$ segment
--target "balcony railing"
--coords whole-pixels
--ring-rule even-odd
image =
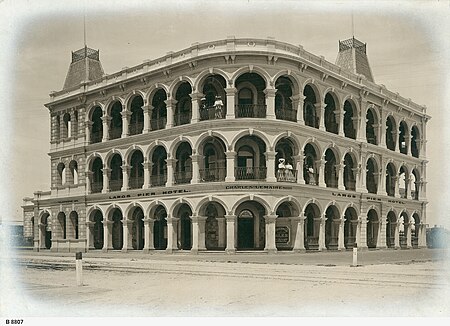
[[[203,182],[213,182],[224,181],[226,176],[226,168],[217,168],[213,169],[200,169],[200,181]]]
[[[224,119],[225,117],[224,107],[222,105],[221,109],[219,109],[215,106],[211,106],[200,110],[200,119],[201,121],[208,120],[220,119]]]
[[[130,124],[129,129],[130,136],[131,135],[141,134],[143,130],[143,126],[144,126],[143,122],[136,122],[138,123],[134,123]]]
[[[266,179],[266,175],[267,169],[266,167],[236,167],[235,170],[235,179],[238,180],[264,180]]]
[[[124,180],[120,179],[118,180],[111,180],[109,181],[109,185],[110,191],[120,191],[122,187],[123,181]]]
[[[181,171],[179,172],[175,172],[174,174],[175,180],[175,184],[183,184],[190,183],[190,182],[192,178],[192,172],[188,171]]]
[[[100,193],[102,191],[103,187],[103,182],[101,181],[97,182],[92,182],[91,185],[91,192],[94,193]]]
[[[276,113],[276,118],[278,119],[295,122],[297,121],[297,110],[287,109],[279,109],[281,110],[276,110],[275,115]]]
[[[144,178],[142,177],[131,177],[129,181],[129,187],[132,189],[138,189],[142,188],[144,182]]]
[[[151,130],[157,130],[164,129],[166,125],[167,120],[164,116],[164,118],[156,119],[152,119],[150,122]]]
[[[293,182],[293,183],[297,182],[297,170],[289,169],[278,169],[277,172],[277,181],[280,182]]]
[[[103,133],[100,131],[96,131],[98,132],[92,132],[91,135],[91,140],[90,138],[91,143],[97,143],[102,141],[102,137]]]
[[[191,114],[190,112],[188,113],[183,113],[175,114],[174,117],[174,122],[175,126],[183,125],[185,124],[189,124],[191,120]]]
[[[356,189],[356,182],[354,181],[348,181],[344,182],[344,187],[345,185],[346,190],[353,191],[357,190]]]
[[[165,185],[167,181],[167,176],[166,174],[162,174],[160,175],[152,175],[150,178],[151,185],[152,187],[161,186],[165,186]]]
[[[239,104],[237,105],[236,106],[236,110],[235,114],[237,118],[265,118],[266,116],[266,105],[256,104]]]
[[[109,133],[109,137],[112,141],[112,139],[116,139],[121,138],[122,130],[122,128],[113,128],[111,129],[110,129]]]

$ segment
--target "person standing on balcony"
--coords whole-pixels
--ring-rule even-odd
[[[217,119],[222,118],[222,114],[223,104],[222,100],[220,96],[216,96],[215,99],[214,108],[215,106],[215,118]]]
[[[285,166],[285,175],[286,181],[295,181],[294,175],[293,172],[293,167],[288,161]]]
[[[280,158],[279,161],[277,173],[277,180],[280,181],[284,181],[285,179],[285,171],[286,167],[285,164],[285,160],[284,158]]]

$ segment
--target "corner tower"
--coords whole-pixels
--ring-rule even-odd
[[[91,81],[100,78],[104,76],[104,72],[101,64],[99,58],[99,50],[92,49],[85,46],[85,47],[72,53],[72,60],[64,84],[63,89],[71,88],[72,87],[77,86],[81,83]]]
[[[371,69],[369,63],[366,50],[366,44],[353,37],[343,41],[339,41],[339,52],[336,61],[336,65],[341,67],[354,73],[364,75],[369,81],[374,82],[374,80]]]

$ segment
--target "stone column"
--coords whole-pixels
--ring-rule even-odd
[[[236,215],[225,215],[227,231],[226,232],[227,238],[226,253],[230,254],[234,254],[236,252],[236,248],[235,241],[236,243],[235,234],[237,218]]]
[[[398,152],[399,152],[399,141],[398,130],[394,130],[392,131],[394,142],[395,140],[395,150],[393,151]]]
[[[147,162],[149,161],[142,163],[144,168],[144,178],[143,189],[146,189],[150,187],[150,179],[151,171],[153,164],[152,162]]]
[[[275,99],[276,89],[274,88],[266,88],[264,91],[265,95],[266,105],[267,105],[266,118],[269,120],[274,120],[276,119],[275,112]]]
[[[400,197],[399,186],[399,178],[400,177],[397,176],[393,177],[394,182],[394,186],[395,192],[394,190],[394,195],[396,198],[400,198],[401,196]]]
[[[200,251],[204,251],[206,250],[205,241],[205,227],[206,217],[204,216],[193,216],[191,217],[192,223],[192,228],[193,242],[192,246],[191,253],[197,254]]]
[[[316,162],[316,166],[318,163],[319,167],[319,186],[322,187],[326,187],[325,178],[325,172],[324,174],[325,168],[325,164],[326,162],[324,158],[321,159],[317,161]]]
[[[344,103],[342,103],[340,109],[339,108],[339,113],[338,120],[339,118],[338,135],[344,137],[345,137],[344,128]]]
[[[411,190],[412,178],[408,176],[407,177],[405,172],[405,198],[410,199],[412,199],[411,192]]]
[[[129,125],[130,117],[132,113],[129,111],[124,109],[121,111],[122,119],[122,133],[121,138],[125,138],[129,136]]]
[[[276,253],[277,251],[275,240],[275,226],[277,215],[266,215],[264,216],[265,222],[265,246],[264,251],[268,253]]]
[[[166,159],[167,167],[167,176],[166,187],[170,187],[173,185],[174,175],[173,171],[174,169],[173,167],[177,160],[172,158],[168,158]]]
[[[200,155],[196,154],[192,154],[191,156],[192,168],[192,178],[190,183],[192,184],[196,184],[199,183],[199,165]]]
[[[362,142],[367,142],[366,132],[367,114],[367,102],[364,98],[364,100],[361,100],[360,109],[359,129],[357,132],[357,140],[361,141]],[[358,250],[359,248],[359,242],[358,244]]]
[[[77,139],[78,137],[78,122],[75,113],[75,111],[71,111],[70,114],[71,128],[69,137]]]
[[[91,121],[86,121],[85,124],[85,142],[86,144],[90,144],[91,142],[91,137],[93,122]]]
[[[410,156],[412,155],[411,152],[411,137],[409,135],[408,129],[406,132],[407,134],[405,136],[405,142],[407,150],[407,153],[406,154]]]
[[[305,217],[302,213],[300,216],[296,217],[291,217],[291,224],[292,230],[295,230],[295,237],[293,243],[293,252],[305,252],[304,239],[305,238],[304,233],[304,225]]]
[[[344,231],[345,215],[343,215],[339,220],[338,240],[338,250],[345,250],[345,244]]]
[[[316,103],[315,106],[317,114],[319,117],[319,130],[325,131],[326,130],[324,122],[324,117],[325,107],[326,107],[325,103]]]
[[[304,164],[304,156],[303,152],[300,152],[299,155],[294,156],[293,158],[295,161],[295,168],[297,171],[297,183],[300,184],[305,184],[304,177],[303,162]]]
[[[111,173],[111,169],[107,168],[103,168],[102,170],[103,174],[103,184],[102,193],[105,193],[110,192],[109,182]]]
[[[39,223],[39,249],[45,249],[45,235],[46,229],[45,231],[46,226],[45,224]]]
[[[167,117],[166,125],[166,129],[171,128],[173,127],[173,123],[174,113],[173,107],[176,105],[177,101],[173,99],[169,99],[164,101],[166,105]]]
[[[411,229],[412,226],[411,223],[404,222],[404,227],[406,235],[406,247],[407,249],[411,249],[412,248]]]
[[[266,182],[277,182],[277,180],[275,176],[275,157],[276,155],[274,151],[268,151],[264,153],[266,158],[266,165],[267,169]]]
[[[377,238],[377,248],[384,249],[387,247],[386,242],[386,236],[387,238],[386,229],[386,219],[380,218],[379,225],[379,230]]]
[[[102,142],[105,142],[109,140],[109,126],[111,119],[111,117],[106,114],[101,118],[102,120],[103,125],[102,138]]]
[[[363,175],[365,176],[365,169],[360,167],[357,167],[352,169],[352,172],[355,177],[355,191],[360,192],[366,193],[368,192],[366,188],[365,183],[363,185]],[[364,178],[365,181],[365,177]]]
[[[132,225],[133,221],[129,220],[124,220],[123,223],[123,246],[121,251],[123,252],[127,252],[129,250],[133,249],[132,244]]]
[[[154,250],[154,239],[153,235],[154,223],[155,220],[151,218],[146,218],[145,216],[143,220],[144,224],[144,246],[143,250],[146,254],[147,253]]]
[[[103,252],[107,252],[107,251],[112,249],[112,235],[111,230],[113,222],[112,221],[108,221],[104,218],[103,222],[104,234],[103,238],[104,240],[102,251]]]
[[[122,170],[123,179],[123,183],[122,186],[121,191],[126,191],[130,189],[129,184],[129,176],[131,168],[129,165],[125,164],[121,166]]]
[[[237,153],[233,151],[228,151],[224,154],[226,154],[226,176],[225,181],[228,182],[234,182],[235,180],[235,160]]]
[[[193,93],[189,94],[191,98],[192,108],[192,110],[191,123],[195,123],[199,121],[199,103],[198,101],[205,95],[201,93],[196,92],[198,93]]]
[[[368,193],[367,186],[367,171],[365,167],[361,167],[359,170],[359,175],[360,185],[358,188],[358,181],[357,184],[357,191],[365,193]],[[376,179],[376,174],[374,177],[375,181]]]
[[[426,238],[426,224],[422,223],[419,224],[418,241],[418,247],[421,248],[425,248],[427,247]]]
[[[89,194],[93,193],[92,192],[91,185],[91,181],[93,176],[93,172],[91,171],[87,171],[86,170],[85,175],[86,193]]]
[[[380,112],[379,129],[379,138],[380,138],[378,143],[380,147],[385,148],[386,148],[386,115],[384,111],[386,109],[383,107],[381,107]]]
[[[322,218],[316,218],[313,220],[317,223],[318,223],[319,228],[319,232],[318,245],[319,245],[318,250],[321,251],[324,249],[326,249],[325,242],[325,216],[320,217]]]
[[[93,230],[95,223],[96,222],[89,221],[87,222],[86,223],[86,242],[87,240],[86,247],[86,252],[87,252],[94,249],[94,237]]]
[[[152,105],[144,105],[142,107],[144,118],[143,134],[144,133],[149,133],[151,130],[150,119],[151,121],[152,112],[154,108]]]
[[[361,214],[358,219],[357,234],[357,244],[358,250],[366,250],[368,249],[367,242],[367,224],[365,220],[367,215]]]
[[[227,106],[226,119],[234,119],[235,117],[235,98],[237,91],[237,89],[233,87],[231,88],[225,88],[227,100]]]
[[[167,240],[168,240],[166,252],[171,253],[178,250],[178,246],[177,241],[178,240],[177,233],[177,227],[179,218],[167,217]]]
[[[297,100],[298,100],[296,108],[297,108],[297,123],[304,125],[303,111],[304,109],[304,99],[306,98],[303,94],[299,94],[297,95],[296,96]]]
[[[219,248],[225,248],[226,246],[226,222],[224,217],[217,217],[218,225],[218,235],[219,239],[218,240],[218,244]]]
[[[391,224],[394,225],[395,229],[394,247],[395,249],[399,249],[400,248],[399,235],[399,224],[398,222],[395,222]]]
[[[341,190],[345,190],[344,179],[345,178],[344,173],[344,163],[340,162],[342,163],[335,165],[336,171],[337,171],[338,179],[338,189]]]

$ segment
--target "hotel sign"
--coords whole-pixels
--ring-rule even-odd
[[[285,226],[281,226],[283,227],[276,227],[275,234],[275,242],[278,244],[287,244],[289,241],[289,228]]]

